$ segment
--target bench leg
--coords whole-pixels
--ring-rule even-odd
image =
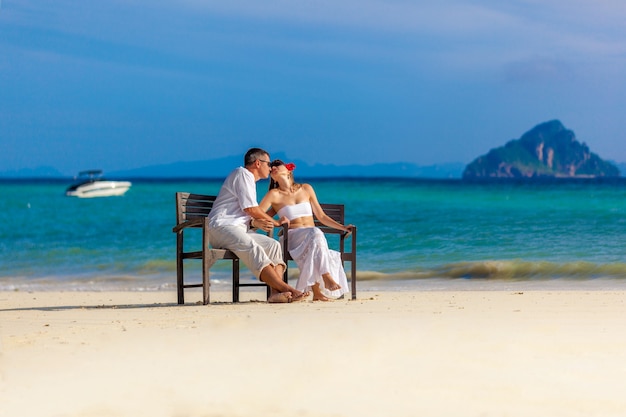
[[[202,278],[203,298],[203,305],[209,304],[210,300],[210,282],[209,269],[208,262],[206,262],[206,256],[203,256],[202,262],[203,266]]]
[[[178,304],[184,304],[184,302],[183,271],[182,260],[179,264],[177,261],[177,300]]]
[[[184,304],[184,278],[183,276],[184,272],[183,268],[184,268],[182,255],[183,247],[183,238],[180,232],[177,236],[177,251],[176,262],[177,284],[177,298],[178,304]]]
[[[233,262],[233,268],[232,272],[233,278],[233,285],[232,294],[233,302],[239,302],[240,277],[239,274],[239,259],[234,259]]]
[[[352,300],[356,300],[356,291],[357,293],[356,286],[356,262],[353,260],[351,263],[351,290]]]

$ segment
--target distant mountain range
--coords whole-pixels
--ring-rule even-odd
[[[364,165],[353,164],[349,165],[317,164],[311,165],[302,160],[289,159],[285,154],[277,153],[272,154],[272,158],[296,163],[296,177],[305,178],[353,177],[384,177],[433,178],[460,178],[465,167],[464,163],[451,163],[422,166],[405,162]],[[188,178],[224,178],[235,168],[243,165],[243,155],[238,155],[208,160],[184,161],[166,164],[148,166],[134,169],[113,171],[104,171],[105,176],[112,179],[125,178],[165,179]],[[67,177],[52,167],[40,167],[35,169],[30,169],[0,172],[0,178],[60,178]],[[85,167],[85,169],[100,169],[100,167]]]
[[[280,159],[286,162],[292,162],[296,164],[296,176],[301,177],[313,178],[334,177],[415,177],[438,178],[460,178],[465,165],[461,163],[438,164],[427,166],[420,166],[409,163],[386,163],[367,165],[354,164],[350,165],[316,164],[311,165],[302,160],[291,159],[282,153],[272,154],[272,159]],[[123,177],[154,178],[158,177],[177,178],[187,177],[196,178],[222,178],[226,176],[235,168],[243,165],[243,156],[232,156],[212,160],[184,162],[152,166],[131,170],[111,172],[111,175]]]

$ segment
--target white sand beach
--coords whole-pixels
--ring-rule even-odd
[[[193,304],[200,296],[188,295],[189,304],[177,306],[174,292],[0,292],[0,417],[232,416],[622,416],[626,414],[626,399],[622,393],[626,378],[626,290],[466,290],[396,291],[388,289],[361,292],[357,301],[309,302],[275,305],[253,301],[231,304],[229,292],[211,294],[216,303],[208,306]],[[262,299],[258,292],[252,298]]]

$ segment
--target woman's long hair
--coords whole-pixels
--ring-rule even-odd
[[[293,174],[293,171],[290,171],[290,173],[292,181],[292,191],[295,191],[299,189],[302,185],[298,183],[295,182]],[[277,166],[286,165],[283,161],[279,159],[276,159],[270,163],[270,168],[277,167]],[[279,184],[270,177],[269,190],[276,189],[274,188],[279,188]]]

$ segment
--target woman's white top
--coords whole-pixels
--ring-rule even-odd
[[[291,221],[297,218],[309,216],[313,216],[312,208],[310,202],[303,202],[297,204],[284,206],[276,213],[281,216],[287,217]]]

